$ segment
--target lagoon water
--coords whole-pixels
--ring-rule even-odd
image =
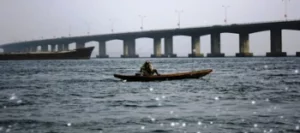
[[[144,132],[165,133],[240,133],[260,132],[258,133],[300,132],[300,58],[290,57],[286,58],[214,58],[192,59],[184,58],[162,59],[102,59],[80,60],[16,61],[0,61],[0,132],[23,133],[118,133],[140,133]],[[140,66],[145,60],[151,60],[160,73],[166,73],[188,71],[195,69],[213,68],[213,73],[201,79],[155,82],[126,82],[113,78],[114,73],[132,74],[138,71]]]

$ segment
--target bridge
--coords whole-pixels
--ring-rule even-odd
[[[221,53],[220,33],[234,33],[239,35],[239,53],[235,53],[237,57],[251,57],[254,55],[249,50],[249,34],[257,32],[266,31],[270,31],[270,52],[266,53],[266,57],[282,57],[287,56],[286,52],[282,52],[282,30],[286,29],[291,30],[300,30],[300,20],[294,20],[292,21],[264,22],[258,23],[233,24],[229,25],[218,25],[202,27],[185,28],[167,29],[163,30],[143,31],[137,32],[117,33],[97,35],[93,35],[72,37],[66,37],[50,39],[28,41],[22,42],[11,43],[0,45],[4,52],[14,52],[18,51],[23,52],[33,52],[37,51],[37,47],[41,46],[41,51],[60,51],[69,50],[69,44],[76,43],[76,48],[80,48],[85,47],[85,43],[92,41],[95,41],[99,43],[99,53],[98,58],[107,58],[109,57],[106,52],[106,42],[112,40],[123,40],[123,53],[120,57],[127,58],[136,58],[140,56],[136,54],[135,40],[139,38],[149,38],[153,39],[154,44],[153,54],[150,56],[154,58],[159,57],[178,57],[173,51],[173,36],[182,35],[191,37],[191,53],[187,56],[192,57],[204,57],[200,49],[200,36],[211,35],[211,52],[207,54],[207,57],[224,57],[225,53]],[[164,38],[164,53],[162,53],[161,46],[162,42],[162,38]],[[300,57],[300,51],[295,54]],[[49,44],[51,48],[48,49]]]

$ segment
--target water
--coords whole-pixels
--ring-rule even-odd
[[[107,59],[48,61],[0,61],[0,132],[25,133],[51,133],[80,133],[84,132],[95,133],[117,133],[121,132],[132,133],[146,132],[179,133],[209,133],[240,132],[244,133],[257,132],[263,133],[274,132],[299,132],[300,118],[300,76],[298,72],[300,68],[300,58],[214,58],[194,59],[181,58],[177,59],[150,59],[155,67],[162,73],[189,71],[193,68],[198,69],[212,68],[214,72],[209,76],[199,79],[157,82],[123,82],[111,76],[115,73],[131,74],[136,72],[146,59]]]

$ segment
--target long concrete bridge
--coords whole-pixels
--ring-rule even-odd
[[[28,52],[33,52],[37,51],[37,47],[40,46],[42,51],[59,51],[68,50],[71,43],[76,43],[76,48],[80,48],[85,47],[85,43],[92,41],[97,41],[99,44],[99,55],[96,57],[103,58],[107,58],[108,56],[106,52],[106,42],[112,40],[123,40],[123,55],[120,57],[127,58],[135,58],[139,57],[136,53],[135,40],[139,38],[152,38],[154,43],[154,48],[153,53],[150,57],[174,57],[178,56],[173,52],[173,36],[181,35],[190,36],[192,44],[191,45],[191,53],[187,56],[192,57],[201,57],[205,56],[201,53],[200,46],[200,36],[207,35],[211,35],[211,53],[207,54],[208,57],[225,57],[225,53],[221,53],[220,38],[220,33],[232,33],[239,34],[239,53],[235,53],[237,57],[250,57],[254,55],[249,50],[249,34],[262,31],[270,31],[270,39],[271,45],[270,52],[266,53],[266,56],[271,57],[282,57],[288,55],[282,51],[282,29],[295,30],[300,30],[300,20],[295,20],[293,21],[286,21],[270,22],[241,24],[221,25],[202,27],[169,29],[165,30],[142,31],[138,32],[119,33],[98,35],[93,35],[72,37],[68,37],[51,39],[37,40],[5,44],[0,46],[5,52],[13,52],[17,51]],[[162,39],[164,37],[164,53],[162,53],[161,47]],[[296,52],[296,56],[300,56],[300,52]],[[50,44],[51,49],[47,49]]]

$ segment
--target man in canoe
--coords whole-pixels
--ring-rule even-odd
[[[154,73],[158,75],[161,75],[156,71],[158,70],[154,69],[150,61],[146,61],[143,65],[140,70],[140,73],[144,76],[150,76],[154,75]]]

